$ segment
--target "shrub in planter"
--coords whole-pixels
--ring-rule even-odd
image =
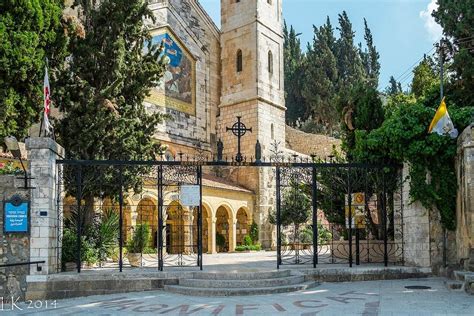
[[[259,229],[257,224],[253,221],[250,227],[250,235],[252,242],[252,244],[256,244],[258,242],[259,236]]]
[[[76,261],[77,251],[77,237],[76,232],[69,228],[63,228],[62,250],[61,267],[62,271],[67,271],[71,269],[66,267],[72,267],[74,270]]]
[[[245,246],[249,246],[253,244],[253,242],[251,236],[247,235],[245,235],[243,239],[243,245]]]
[[[149,240],[150,231],[147,224],[141,224],[136,226],[132,238],[129,242],[126,247],[128,252],[127,257],[130,263],[133,267],[137,267],[141,265],[141,255],[145,249]]]

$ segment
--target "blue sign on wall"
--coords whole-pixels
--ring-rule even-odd
[[[29,233],[29,202],[14,200],[12,201],[6,201],[4,204],[4,233]]]

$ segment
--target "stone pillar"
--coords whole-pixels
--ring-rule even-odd
[[[470,124],[461,134],[458,139],[458,147],[456,165],[458,184],[458,189],[456,211],[456,229],[455,233],[456,237],[456,261],[467,270],[474,270],[474,124]]]
[[[230,238],[229,243],[229,252],[235,252],[236,246],[236,239],[237,241],[236,234],[236,228],[237,220],[236,218],[233,218],[229,219],[229,234]]]
[[[216,248],[216,226],[217,218],[215,217],[211,217],[211,235],[210,237],[211,241],[211,245],[210,250],[212,254],[216,254],[217,253]]]
[[[430,226],[429,211],[418,202],[411,203],[409,192],[410,192],[410,181],[404,181],[403,184],[402,194],[403,198],[403,227],[404,231],[403,236],[404,246],[403,250],[404,254],[405,265],[423,267],[430,267],[431,263],[430,256]],[[409,164],[404,164],[403,171],[403,179],[407,178],[409,171]]]
[[[63,210],[57,207],[57,191],[58,173],[60,166],[56,164],[56,160],[64,156],[64,149],[53,140],[49,138],[30,137],[26,141],[26,145],[28,153],[29,165],[29,175],[33,178],[30,183],[36,188],[31,190],[31,226],[30,261],[46,261],[41,271],[37,271],[36,266],[31,266],[30,271],[30,275],[41,274],[48,274],[57,273],[60,269],[60,258],[57,257],[61,255],[61,246],[58,236],[61,232],[60,220],[62,220],[62,214],[57,214]]]
[[[212,227],[212,217],[208,217],[206,218],[208,234],[207,235],[207,245],[208,243],[207,253],[213,253],[212,232],[213,234]]]

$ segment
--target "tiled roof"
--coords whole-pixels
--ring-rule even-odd
[[[233,182],[226,179],[215,176],[208,174],[203,174],[203,186],[227,190],[249,193],[253,194],[253,192]]]

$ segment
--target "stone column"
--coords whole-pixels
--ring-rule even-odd
[[[457,158],[456,163],[458,187],[456,213],[456,229],[455,233],[456,241],[456,263],[460,264],[467,270],[474,271],[474,124],[470,124],[461,134],[458,138]]]
[[[58,172],[61,167],[56,164],[56,160],[64,156],[64,149],[53,140],[49,138],[30,137],[26,141],[26,147],[28,152],[29,166],[29,174],[32,178],[31,183],[35,188],[31,190],[31,226],[30,261],[46,261],[41,271],[37,271],[36,266],[32,265],[30,268],[30,275],[41,274],[48,274],[57,273],[60,269],[60,263],[61,245],[57,235],[62,234],[60,222],[62,219],[62,208],[57,208],[58,180]]]
[[[237,219],[235,218],[230,218],[229,221],[229,238],[230,236],[229,243],[229,252],[234,252],[236,247],[236,227]]]
[[[217,218],[215,217],[211,217],[210,224],[211,222],[211,235],[210,237],[211,241],[211,245],[210,250],[212,254],[216,254],[217,253],[216,248],[216,226]]]

